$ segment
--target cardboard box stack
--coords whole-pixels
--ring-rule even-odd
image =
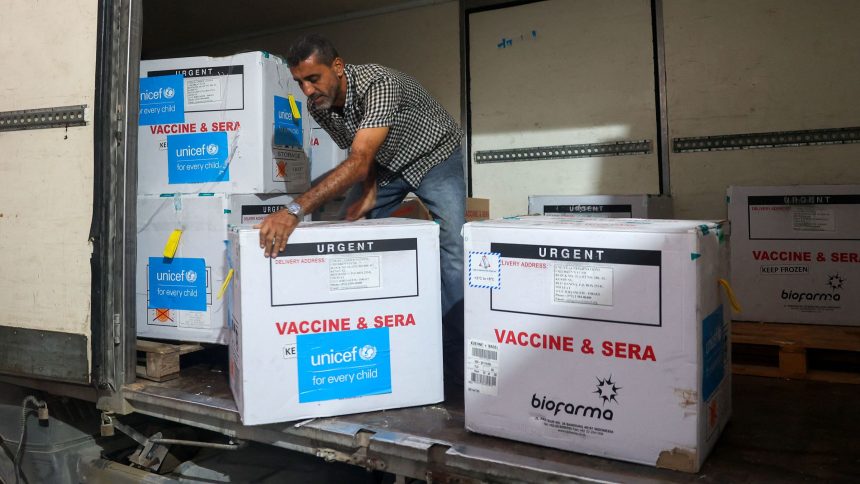
[[[138,198],[137,318],[138,336],[227,344],[226,313],[218,294],[226,276],[225,264],[227,231],[230,224],[258,223],[263,217],[293,200],[289,194],[301,193],[309,187],[310,120],[303,95],[286,65],[279,59],[262,52],[249,52],[221,58],[195,57],[141,61],[139,137],[138,142]]]
[[[231,263],[234,273],[231,304],[230,383],[243,423],[249,425],[435,403],[443,399],[438,225],[425,221],[395,218],[352,222],[310,222],[297,228],[285,250],[272,260],[264,258],[258,242],[259,230],[235,227],[230,234]]]
[[[645,195],[607,195],[561,196],[535,195],[529,197],[528,213],[552,216],[556,215],[597,217],[606,218],[632,218],[671,219],[673,215],[672,199],[667,196]]]
[[[250,52],[222,58],[197,57],[141,61],[139,149],[138,190],[140,194],[215,192],[232,194],[269,193],[301,193],[309,187],[308,163],[310,124],[303,101],[304,96],[284,63],[279,59],[260,52]]]
[[[733,186],[728,189],[728,213],[734,228],[732,250],[732,286],[744,311],[735,315],[735,320],[860,326],[860,298],[856,297],[860,274],[860,185],[819,185],[815,186]]]
[[[727,225],[716,222],[538,216],[468,223],[464,229],[466,260],[465,315],[466,371],[465,419],[468,430],[552,447],[691,472],[697,472],[729,418],[731,405],[729,310],[723,304],[718,279],[728,277]]]

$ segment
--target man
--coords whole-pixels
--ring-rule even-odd
[[[423,202],[440,225],[443,337],[446,386],[463,386],[463,244],[460,234],[465,214],[465,186],[460,145],[463,134],[455,121],[417,81],[397,71],[376,64],[358,65],[345,64],[331,43],[322,36],[311,34],[298,38],[289,49],[287,60],[291,73],[308,99],[308,111],[342,149],[350,148],[349,157],[286,208],[267,217],[260,225],[260,243],[267,257],[274,257],[283,249],[303,214],[311,212],[351,188],[347,198],[346,220],[388,217],[409,192],[414,192]]]

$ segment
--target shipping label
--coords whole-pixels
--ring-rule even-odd
[[[470,339],[467,346],[466,381],[466,391],[479,393],[494,396],[498,396],[499,364],[499,344],[492,342]]]
[[[184,123],[185,119],[183,81],[182,76],[177,75],[140,78],[139,95],[140,104],[139,109],[139,126],[175,123]]]
[[[299,403],[305,403],[391,393],[391,359],[389,327],[331,333],[307,334],[296,336],[296,342]]]
[[[243,204],[240,209],[241,213],[241,224],[258,224],[270,214],[277,212],[284,208],[284,204]]]
[[[560,303],[567,303],[590,304],[605,306],[613,306],[613,268],[573,263],[556,263],[554,266],[553,302]]]
[[[356,289],[373,289],[378,288],[382,285],[380,268],[381,256],[346,255],[338,257],[331,257],[328,264],[329,272],[329,291],[340,291]]]
[[[197,112],[239,110],[244,110],[244,65],[226,65],[224,66],[194,67],[181,67],[167,70],[151,71],[146,74],[151,77],[170,76],[178,76],[184,80],[185,112]]]
[[[410,297],[419,295],[417,239],[413,238],[397,239],[361,240],[303,243],[291,243],[275,258],[270,260],[271,302],[273,306],[279,306]]]
[[[211,329],[211,311],[183,311],[179,320],[179,328],[196,329]]]
[[[860,224],[853,223],[860,218],[860,194],[853,195],[845,194],[836,195],[819,194],[783,195],[747,196],[747,207],[749,219],[749,240],[860,240]]]
[[[598,247],[576,247],[499,243],[491,243],[490,252],[500,254],[501,277],[506,283],[490,291],[490,306],[492,310],[546,316],[654,326],[662,326],[661,298],[662,294],[662,253],[658,250],[622,249]],[[615,296],[625,294],[624,299]]]
[[[168,154],[168,184],[175,184],[221,182],[226,182],[230,180],[228,162],[229,158],[228,137],[227,132],[210,132],[167,136]]]

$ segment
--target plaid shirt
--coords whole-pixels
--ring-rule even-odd
[[[350,147],[357,131],[364,128],[389,127],[388,135],[376,154],[378,185],[383,186],[400,176],[415,189],[429,170],[450,156],[459,145],[463,134],[455,121],[435,99],[414,79],[402,73],[376,64],[358,65],[346,64],[345,69],[347,80],[347,93],[342,115],[332,109],[323,110],[310,106],[309,111],[318,124],[327,131],[340,148],[346,149]]]

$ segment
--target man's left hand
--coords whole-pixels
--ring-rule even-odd
[[[299,222],[299,218],[284,209],[267,216],[262,222],[254,227],[260,229],[259,241],[262,249],[263,247],[265,256],[274,258],[279,253],[285,249],[289,237],[295,229]]]
[[[345,218],[349,221],[354,221],[364,217],[376,204],[377,186],[374,179],[370,184],[365,183],[361,197],[348,207]]]

